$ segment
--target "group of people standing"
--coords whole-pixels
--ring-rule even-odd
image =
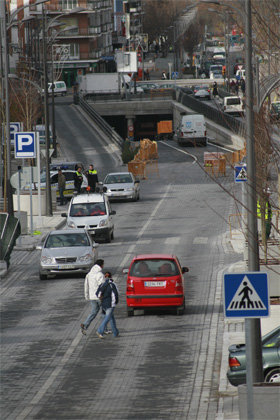
[[[96,185],[98,182],[98,175],[97,171],[91,163],[88,170],[85,173],[90,191],[91,192],[95,192]],[[65,197],[64,198],[64,194],[66,187],[66,178],[61,169],[58,169],[58,187],[60,202],[60,206],[64,205],[67,201]],[[77,193],[81,193],[82,186],[84,179],[81,166],[77,166],[74,175],[74,187]]]
[[[118,302],[118,296],[119,298],[118,290],[113,280],[110,272],[108,270],[104,275],[102,271],[104,264],[104,259],[98,259],[95,264],[85,278],[84,291],[85,299],[91,303],[91,312],[83,324],[81,324],[81,332],[85,335],[88,328],[97,315],[100,310],[102,311],[102,320],[96,332],[97,336],[101,339],[104,339],[104,334],[108,334],[113,333],[114,337],[119,337],[119,331],[117,328],[114,314],[114,310]],[[107,327],[109,321],[111,326],[112,330],[108,330]]]

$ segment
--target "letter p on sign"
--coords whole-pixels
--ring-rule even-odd
[[[36,142],[36,133],[32,132],[21,132],[15,134],[15,157],[18,158],[35,158],[36,156],[36,150],[35,146]]]

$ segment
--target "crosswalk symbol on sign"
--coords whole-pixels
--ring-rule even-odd
[[[235,181],[236,183],[240,182],[244,182],[247,181],[247,169],[246,165],[237,165],[234,167],[235,171]]]
[[[224,308],[226,317],[258,317],[269,316],[269,300],[267,274],[262,272],[255,272],[257,273],[225,274],[224,279],[224,285],[225,303]]]

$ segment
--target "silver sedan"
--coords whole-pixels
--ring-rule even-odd
[[[48,275],[53,276],[60,274],[84,274],[88,273],[98,257],[98,252],[96,248],[100,245],[93,241],[88,233],[83,229],[71,229],[67,230],[59,230],[51,231],[46,238],[43,246],[38,246],[37,249],[41,250],[40,265],[39,275],[41,280],[47,279]]]
[[[105,193],[108,197],[110,201],[113,200],[128,199],[134,201],[139,200],[140,196],[140,191],[139,180],[136,180],[133,174],[129,172],[120,172],[116,173],[109,173],[105,178],[102,186],[107,188]]]

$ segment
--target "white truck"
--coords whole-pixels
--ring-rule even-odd
[[[118,73],[90,73],[85,75],[78,77],[78,89],[81,94],[109,94],[124,93],[125,89],[129,90],[131,80],[130,76],[126,75],[122,75]],[[142,93],[144,89],[137,87],[137,93]],[[134,87],[132,82],[132,84],[130,93],[134,93]]]

